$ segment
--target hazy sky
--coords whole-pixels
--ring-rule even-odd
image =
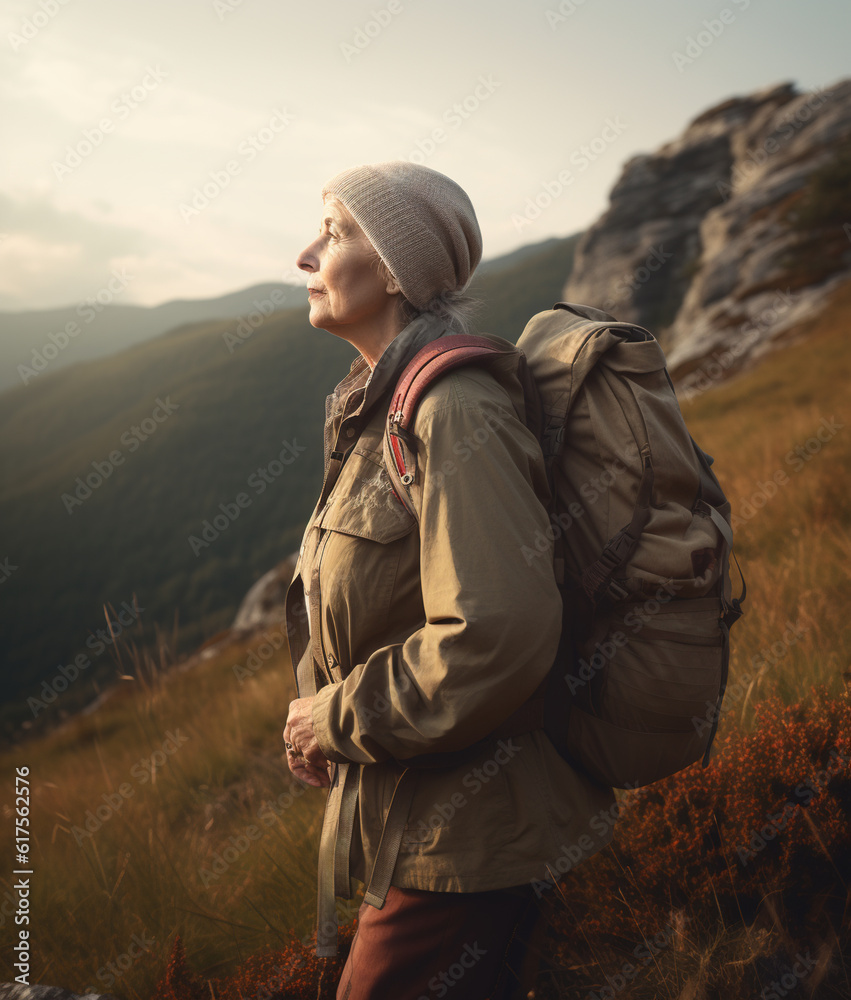
[[[217,295],[265,280],[293,280],[293,260],[318,227],[320,186],[334,173],[353,164],[409,157],[451,175],[470,193],[482,226],[486,259],[534,241],[583,229],[605,209],[609,190],[629,156],[656,149],[709,105],[790,79],[803,89],[829,85],[850,73],[851,4],[846,0],[390,0],[304,4],[273,0],[5,0],[0,15],[0,98],[3,104],[3,155],[0,159],[0,310],[77,304],[110,286],[120,289],[113,301],[144,304]],[[527,208],[547,188],[553,198],[535,219]],[[571,182],[558,191],[559,173],[568,170]]]

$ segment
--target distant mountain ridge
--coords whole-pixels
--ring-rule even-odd
[[[133,277],[116,267],[98,292],[76,305],[45,310],[0,311],[0,392],[18,385],[29,385],[43,374],[60,370],[70,364],[104,357],[187,324],[261,314],[307,306],[307,288],[300,284],[266,282],[208,299],[174,299],[153,307],[122,304],[121,297]],[[482,262],[477,272],[477,278],[509,272],[519,265],[553,249],[561,240],[554,237]]]
[[[131,279],[117,267],[100,290],[77,305],[47,310],[0,312],[0,392],[16,385],[29,385],[43,374],[57,371],[73,363],[104,357],[188,323],[240,317],[264,305],[270,311],[301,306],[307,304],[307,292],[304,286],[281,283],[264,283],[209,299],[177,299],[151,307],[121,304],[121,295]]]

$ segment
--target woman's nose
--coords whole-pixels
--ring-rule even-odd
[[[315,270],[315,258],[310,253],[310,248],[307,248],[300,253],[296,261],[296,264],[298,268],[304,271],[311,272]]]
[[[318,259],[315,250],[315,241],[313,242],[300,253],[295,263],[299,269],[309,272],[314,271],[318,269]]]

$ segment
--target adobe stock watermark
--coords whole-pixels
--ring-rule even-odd
[[[436,152],[438,146],[446,142],[452,133],[470,119],[502,84],[494,79],[492,75],[478,77],[478,82],[474,89],[460,101],[455,102],[443,112],[440,119],[446,127],[436,126],[427,136],[415,142],[416,149],[410,151],[407,158],[410,162],[421,165]]]
[[[463,809],[499,772],[501,768],[510,763],[523,748],[513,742],[513,738],[499,740],[497,750],[485,761],[467,771],[459,782],[469,793],[469,797],[459,790],[451,794],[448,800],[442,803],[434,803],[434,811],[427,819],[418,821],[417,832],[422,837],[427,837],[453,819],[459,810]]]
[[[215,201],[230,184],[233,178],[241,174],[243,168],[257,158],[260,153],[268,149],[278,136],[282,134],[295,118],[294,114],[287,111],[275,108],[267,124],[238,143],[236,150],[237,156],[228,160],[222,168],[209,171],[207,180],[194,188],[188,201],[181,202],[179,208],[181,217],[187,225]]]
[[[808,949],[804,954],[796,953],[794,966],[786,966],[787,971],[782,974],[778,980],[774,980],[767,986],[763,988],[756,1000],[782,1000],[804,980],[817,965],[817,960],[812,957]]]
[[[752,684],[769,669],[775,666],[788,655],[789,651],[809,632],[809,628],[798,621],[794,622],[787,620],[785,630],[781,638],[775,641],[769,646],[762,647],[758,653],[751,658],[749,667],[754,673],[744,670],[738,674],[736,680],[725,689],[723,704],[719,707],[717,702],[705,702],[707,712],[701,717],[694,716],[691,720],[697,734],[702,735],[711,729],[714,724],[731,711],[741,702],[747,699]]]
[[[561,844],[559,855],[551,862],[546,864],[547,876],[544,880],[534,878],[530,880],[538,900],[546,892],[554,888],[559,876],[565,874],[595,852],[599,845],[588,833],[582,833],[573,844]]]
[[[569,17],[575,13],[577,9],[585,4],[586,0],[562,0],[557,6],[548,8],[544,13],[548,24],[553,30],[567,21]]]
[[[92,655],[80,652],[69,664],[59,664],[56,673],[43,681],[39,692],[40,697],[30,696],[27,700],[27,704],[34,717],[56,702],[61,695],[92,665],[93,659],[115,644],[120,635],[127,629],[136,624],[145,609],[138,606],[134,598],[133,603],[123,601],[118,611],[111,609],[112,617],[107,617],[107,627],[91,632],[86,641],[86,647],[92,651]]]
[[[211,884],[217,882],[225,872],[257,842],[265,836],[265,832],[254,824],[247,824],[239,834],[229,836],[226,843],[221,844],[219,849],[213,853],[210,865],[198,867],[198,873],[202,884],[206,889]]]
[[[134,277],[123,266],[120,270],[112,269],[109,281],[77,306],[76,313],[82,320],[82,324],[70,319],[60,331],[48,333],[46,342],[39,348],[33,348],[30,363],[17,365],[17,372],[24,385],[28,384],[48,367],[51,361],[56,359],[82,331],[83,327],[89,325],[103,309],[114,301],[116,297],[123,293]]]
[[[607,118],[599,135],[575,149],[567,159],[570,166],[560,171],[555,178],[542,181],[540,185],[542,190],[536,195],[527,199],[523,212],[512,214],[511,221],[518,233],[530,225],[557,199],[562,196],[575,180],[603,155],[628,127],[619,116]]]
[[[764,339],[765,333],[790,311],[797,301],[794,293],[788,288],[784,291],[777,291],[769,305],[743,323],[738,332],[738,337],[727,347],[717,350],[694,371],[683,377],[683,385],[678,394],[686,402],[698,397],[723,377],[750,348]]]
[[[273,800],[263,800],[256,815],[260,825],[254,823],[246,824],[238,834],[229,836],[219,849],[213,853],[210,862],[199,867],[198,872],[202,885],[206,888],[219,881],[232,865],[248,852],[254,844],[263,839],[268,831],[289,808],[308,791],[308,787],[294,779],[290,779],[288,790],[282,792]]]
[[[670,54],[679,73],[683,72],[686,67],[694,63],[736,19],[736,11],[729,7],[724,7],[715,18],[703,19],[700,30],[686,38],[684,52],[676,51]],[[733,0],[735,6],[739,8],[740,13],[748,9],[751,4],[751,0]]]
[[[431,1000],[431,998],[443,998],[448,994],[450,989],[462,981],[467,971],[473,968],[488,953],[486,949],[481,948],[476,940],[471,944],[467,941],[459,954],[457,960],[429,980],[427,986],[430,993],[421,995],[417,1000]]]
[[[572,501],[566,510],[558,514],[550,513],[550,524],[546,530],[537,529],[533,547],[522,545],[521,551],[528,565],[543,554],[551,555],[553,542],[571,529],[576,522],[585,516],[590,506],[594,505],[600,497],[604,496],[618,478],[629,470],[620,459],[615,459],[600,475],[584,482],[578,491],[586,502],[582,504],[578,501]]]
[[[156,943],[155,939],[134,933],[126,950],[97,971],[96,976],[106,987],[111,987],[134,965],[137,960],[145,954],[150,952]]]
[[[345,923],[351,922],[358,914],[359,907],[352,902],[336,899],[335,902],[335,918],[324,922],[321,929],[317,928],[321,935],[327,936],[334,933],[338,927]],[[308,934],[301,937],[301,944],[306,947],[310,946],[313,942],[313,935]]]
[[[610,1000],[619,994],[636,978],[640,971],[654,962],[657,956],[670,947],[676,936],[676,931],[670,923],[652,936],[643,938],[642,942],[635,946],[632,953],[635,962],[629,961],[623,963],[619,971],[605,976],[606,985],[597,990],[593,990],[586,994],[584,1000]]]
[[[8,38],[12,50],[16,52],[35,38],[43,28],[47,26],[71,0],[39,0],[38,9],[30,16],[23,19],[19,31],[9,33]]]
[[[374,40],[390,25],[394,18],[404,10],[401,0],[390,0],[387,4],[377,10],[372,9],[370,18],[355,30],[351,42],[341,42],[339,46],[347,64],[371,45]]]
[[[731,526],[734,531],[752,519],[779,494],[780,488],[787,486],[792,479],[781,466],[766,480],[758,482],[756,490],[748,497],[740,497],[733,506]],[[811,437],[789,450],[784,457],[784,464],[795,473],[799,472],[811,462],[845,425],[832,417],[822,419],[820,424]]]
[[[608,634],[596,647],[589,661],[579,658],[575,673],[565,675],[564,680],[573,695],[592,680],[602,669],[616,657],[618,651],[629,643],[629,635],[621,629],[616,629]],[[649,597],[641,604],[629,610],[623,617],[623,623],[633,635],[637,635],[665,605],[672,600],[683,585],[670,579],[656,589],[655,596]]]
[[[724,200],[728,199],[741,182],[745,181],[763,167],[770,157],[777,153],[802,127],[813,119],[815,113],[834,96],[833,91],[825,91],[817,86],[802,104],[798,104],[794,111],[784,116],[772,133],[757,146],[747,149],[741,157],[737,158],[728,181],[720,180],[716,182],[716,188],[719,194]]]
[[[78,477],[75,481],[73,493],[62,493],[61,499],[69,516],[88,499],[110,478],[118,467],[124,464],[126,457],[120,448],[115,448],[104,459],[91,462],[92,471]],[[121,434],[119,441],[131,454],[138,450],[145,441],[149,440],[180,406],[167,396],[165,400],[158,396],[151,414],[140,421],[138,425],[133,425]]]
[[[215,11],[220,22],[224,20],[232,12],[242,6],[243,0],[213,0],[212,6]]]
[[[11,564],[10,557],[7,557],[0,562],[0,584],[7,582],[14,572],[18,570],[19,566]]]
[[[186,540],[196,557],[220,537],[239,517],[242,511],[250,507],[254,498],[242,490],[234,498],[232,502],[219,503],[219,512],[210,519],[202,521],[200,535],[190,535]],[[284,441],[278,456],[265,465],[257,468],[247,479],[247,485],[252,488],[255,496],[262,495],[270,485],[276,482],[287,468],[307,449],[294,439],[291,443]]]
[[[86,811],[82,826],[74,825],[70,830],[78,847],[87,839],[93,839],[94,835],[122,809],[124,804],[135,795],[136,789],[129,781],[122,781],[114,791],[102,793],[101,801],[94,809],[90,808]],[[170,759],[190,738],[178,729],[167,730],[164,739],[156,750],[148,757],[141,757],[130,769],[130,776],[135,779],[136,785],[153,784],[157,771],[162,769]]]
[[[626,273],[622,275],[611,295],[607,297],[602,307],[605,311],[609,311],[618,304],[626,299],[650,279],[652,275],[662,269],[669,260],[674,257],[673,253],[664,251],[664,247],[661,243],[658,247],[651,247],[644,259],[631,273]]]
[[[98,148],[102,145],[106,137],[113,133],[117,122],[123,121],[130,117],[131,113],[141,106],[169,74],[158,65],[154,66],[146,66],[144,75],[138,84],[125,91],[109,105],[113,117],[105,116],[99,119],[98,123],[82,130],[81,137],[73,143],[66,146],[64,159],[52,161],[53,172],[59,181],[63,181],[75,171]]]
[[[251,311],[240,317],[234,328],[223,333],[222,338],[231,355],[240,346],[252,336],[256,329],[260,327],[268,316],[282,308],[288,297],[288,293],[281,289],[272,289],[268,297],[254,298],[252,303],[254,307]],[[281,281],[286,282],[291,278],[300,276],[301,272],[293,268],[282,276]]]
[[[446,478],[454,476],[459,470],[461,466],[465,464],[502,429],[504,429],[506,420],[510,419],[508,412],[497,406],[497,413],[487,412],[483,417],[483,425],[477,428],[472,433],[453,441],[452,452],[458,460],[444,459],[439,468],[430,471],[430,475],[434,476],[436,488],[442,487]]]
[[[287,640],[288,630],[281,629],[275,632],[264,631],[261,636],[263,641],[257,648],[250,651],[244,664],[238,663],[232,666],[233,673],[241,685],[253,677],[265,663],[269,662],[282,647]]]

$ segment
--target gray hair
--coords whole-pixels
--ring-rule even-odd
[[[466,334],[470,332],[472,322],[482,305],[482,301],[460,289],[451,289],[440,293],[427,302],[423,308],[418,309],[400,291],[399,296],[399,308],[402,325],[406,326],[420,315],[426,313],[431,314],[444,321],[448,327],[457,333]],[[393,277],[389,269],[373,246],[374,259],[373,264],[377,272],[384,278],[389,279]]]

